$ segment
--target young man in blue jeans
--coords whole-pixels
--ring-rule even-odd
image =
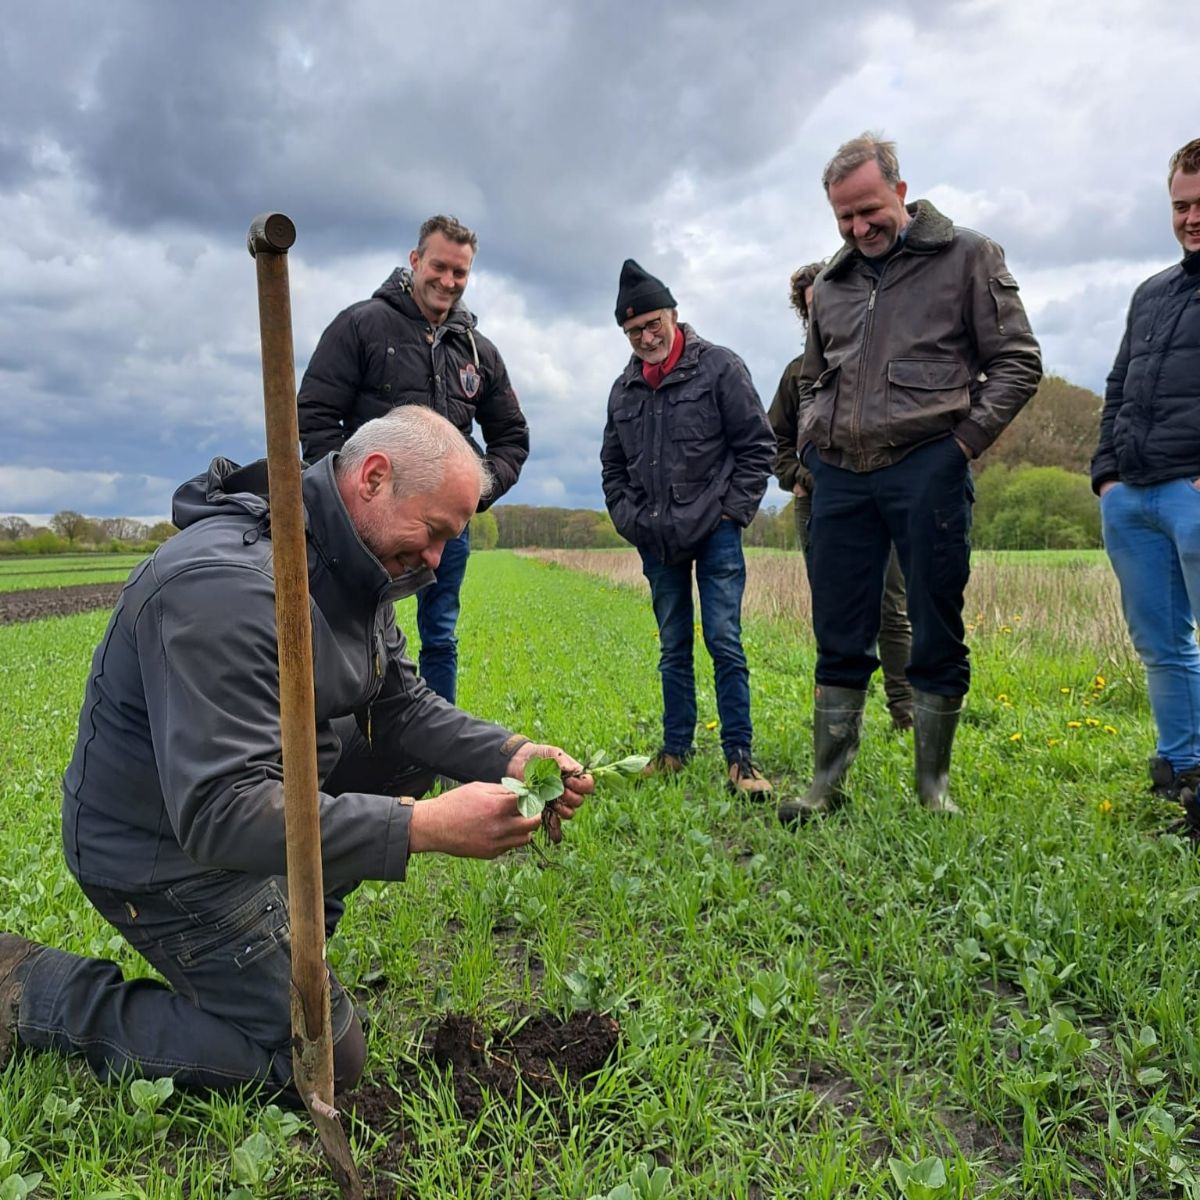
[[[693,569],[699,593],[703,636],[713,662],[722,743],[731,791],[754,798],[768,798],[772,787],[752,760],[749,673],[741,642],[740,611],[746,576],[740,531],[751,522],[765,491],[775,444],[761,403],[743,361],[731,351],[701,339],[690,326],[678,324],[676,302],[666,286],[630,259],[622,268],[615,316],[631,344],[633,355],[611,390],[601,453],[604,496],[617,531],[639,549],[660,634],[660,669],[664,701],[663,744],[647,772],[666,773],[681,771],[692,750],[697,716],[693,664]]]
[[[1184,250],[1182,261],[1145,281],[1134,293],[1121,346],[1108,379],[1098,447],[1092,463],[1092,484],[1100,499],[1105,546],[1120,584],[1123,609],[1133,643],[1146,669],[1149,698],[1158,731],[1156,753],[1149,761],[1153,792],[1182,801],[1186,813],[1180,831],[1200,840],[1200,805],[1195,794],[1200,783],[1200,654],[1196,640],[1196,618],[1200,610],[1200,138],[1179,149],[1170,161],[1168,181],[1175,235]]]

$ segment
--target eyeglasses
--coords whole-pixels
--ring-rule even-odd
[[[663,326],[663,318],[659,316],[641,325],[623,330],[629,340],[636,343],[642,339],[643,335],[648,334],[655,336],[661,333]]]

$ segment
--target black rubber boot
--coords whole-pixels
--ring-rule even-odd
[[[26,964],[44,950],[44,946],[12,934],[0,933],[0,1070],[7,1064],[16,1036],[16,1031],[22,987],[23,969]]]
[[[949,773],[952,746],[962,707],[962,698],[914,691],[914,706],[915,771],[918,795],[924,807],[930,811],[945,814],[956,814],[961,811],[949,796]]]
[[[811,785],[802,797],[785,800],[777,808],[779,819],[787,826],[814,816],[832,812],[848,800],[841,786],[858,750],[866,691],[819,685],[815,689],[814,710],[814,773]]]

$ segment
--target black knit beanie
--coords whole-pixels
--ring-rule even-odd
[[[631,319],[644,313],[662,309],[673,309],[678,305],[665,284],[647,272],[634,259],[626,259],[622,267],[615,313],[617,324],[622,325]]]

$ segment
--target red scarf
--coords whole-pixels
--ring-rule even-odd
[[[683,352],[685,341],[682,329],[677,325],[671,349],[666,359],[659,364],[643,363],[642,371],[644,379],[652,389],[657,390],[665,378],[676,366]]]

